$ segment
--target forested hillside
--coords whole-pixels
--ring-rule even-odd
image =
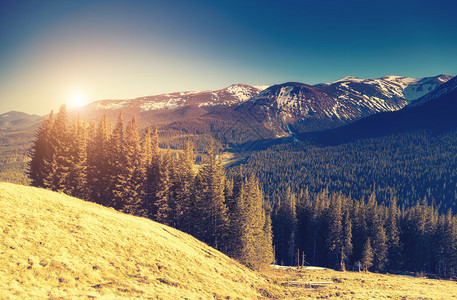
[[[0,132],[0,181],[16,183],[28,185],[30,182],[26,175],[27,163],[29,160],[28,154],[29,150],[32,145],[33,134],[33,130],[27,130],[29,131],[9,132]]]
[[[395,196],[389,205],[378,205],[374,193],[367,199],[348,198],[339,193],[329,193],[326,189],[312,196],[306,189],[296,195],[288,190],[278,198],[278,204],[273,212],[273,225],[274,241],[277,262],[288,265],[314,265],[327,266],[341,270],[367,270],[381,272],[403,273],[405,272],[433,274],[441,277],[452,277],[456,275],[457,267],[457,218],[452,216],[451,210],[445,216],[424,202],[407,209],[397,207]]]
[[[396,196],[399,205],[412,206],[424,200],[444,213],[450,208],[457,212],[457,130],[437,134],[430,131],[420,130],[411,132],[395,134],[383,137],[358,140],[348,143],[331,146],[316,143],[311,140],[274,146],[266,150],[253,153],[245,164],[245,168],[255,173],[262,183],[266,195],[270,195],[270,201],[275,205],[275,199],[290,186],[293,192],[297,193],[303,189],[308,189],[312,194],[326,188],[331,192],[341,192],[356,199],[363,199],[374,193],[379,203],[388,203],[392,197]]]
[[[182,153],[161,152],[157,129],[147,129],[140,135],[136,118],[132,118],[124,129],[122,113],[113,127],[104,116],[97,123],[88,124],[76,119],[70,124],[64,105],[55,117],[52,113],[43,123],[37,134],[32,150],[29,175],[33,185],[64,193],[104,205],[126,213],[146,217],[186,232],[254,269],[260,269],[275,261],[284,265],[310,264],[342,269],[400,272],[425,272],[442,277],[456,276],[457,268],[457,220],[450,209],[447,214],[439,213],[450,206],[441,198],[433,197],[442,188],[425,179],[455,178],[454,168],[449,168],[449,158],[455,158],[455,134],[434,136],[425,132],[380,139],[366,140],[338,146],[320,146],[310,142],[279,145],[253,155],[245,166],[232,170],[230,178],[226,177],[222,162],[211,142],[202,165],[195,171],[192,145],[188,143]],[[265,201],[260,181],[265,188],[269,201]],[[455,180],[448,188],[455,193]],[[425,172],[429,164],[435,166],[429,173]],[[429,188],[424,191],[418,188],[422,185]],[[361,185],[356,185],[356,179],[360,179]],[[421,198],[419,193],[429,193]]]
[[[62,106],[56,116],[52,114],[45,120],[37,133],[31,153],[29,175],[32,185],[60,192],[107,206],[126,213],[149,218],[191,234],[211,246],[235,258],[254,269],[259,269],[273,262],[272,236],[269,206],[265,201],[257,179],[253,176],[245,176],[240,169],[233,181],[226,179],[225,170],[211,142],[204,163],[196,173],[192,145],[188,142],[183,152],[172,155],[171,151],[162,152],[159,146],[157,128],[152,129],[148,128],[140,134],[136,117],[132,118],[124,129],[122,112],[113,127],[104,115],[97,124],[91,124],[75,119],[70,123],[65,106]]]

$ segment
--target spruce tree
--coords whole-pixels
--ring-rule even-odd
[[[242,248],[240,260],[246,265],[254,269],[259,269],[269,265],[272,261],[272,247],[271,240],[268,236],[269,234],[271,238],[271,229],[268,228],[268,222],[266,219],[265,205],[263,196],[258,181],[252,174],[248,179],[245,186],[245,210],[241,220],[242,220],[242,235],[241,240]]]
[[[353,250],[352,237],[352,224],[350,208],[351,208],[353,204],[352,199],[348,198],[344,198],[343,207],[343,219],[342,223],[343,227],[342,246],[340,260],[340,269],[345,270],[348,262]]]
[[[367,205],[367,214],[368,228],[369,236],[371,241],[371,245],[373,252],[373,269],[377,271],[383,271],[387,263],[387,244],[386,232],[384,226],[384,220],[382,216],[382,209],[378,207],[375,194],[372,193],[369,198]]]
[[[160,193],[161,177],[161,168],[162,162],[161,151],[159,147],[159,139],[158,134],[157,127],[154,127],[152,131],[151,140],[151,150],[150,155],[152,156],[148,159],[148,165],[146,170],[145,195],[145,204],[147,212],[149,218],[156,220],[158,195]]]
[[[363,271],[368,271],[368,269],[370,269],[373,264],[373,256],[374,258],[373,250],[371,246],[371,242],[369,237],[365,242],[364,246],[360,263],[361,263],[362,267],[365,270]]]
[[[110,125],[106,114],[99,120],[96,130],[90,130],[89,139],[87,148],[88,154],[87,161],[88,167],[87,171],[88,181],[88,187],[91,201],[101,204],[105,206],[109,206],[111,202],[110,196],[112,191],[107,190],[109,179],[109,163],[107,159],[108,155],[108,142],[110,134]]]
[[[87,136],[86,123],[76,118],[73,123],[70,134],[73,138],[70,149],[71,162],[69,172],[68,183],[70,194],[81,199],[88,200],[87,177]]]
[[[145,216],[146,214],[143,203],[143,196],[142,194],[143,182],[145,175],[145,169],[143,168],[140,141],[138,130],[138,125],[135,115],[128,124],[126,128],[124,139],[124,157],[118,189],[123,188],[122,197],[123,204],[121,208],[122,211],[131,214],[139,216]]]
[[[342,203],[341,194],[332,196],[327,216],[328,222],[327,247],[329,253],[331,265],[335,267],[341,267],[341,263],[343,258],[343,226]]]
[[[398,210],[396,197],[395,196],[390,199],[390,204],[387,215],[386,224],[387,251],[388,269],[396,271],[401,269],[401,265],[402,261],[401,252],[400,234],[399,227],[399,210]]]
[[[175,172],[175,178],[174,197],[178,210],[176,213],[176,228],[185,231],[192,219],[190,211],[191,204],[190,202],[193,192],[193,184],[195,175],[193,170],[194,166],[194,158],[193,147],[189,140],[187,142],[183,154],[176,159]]]
[[[158,183],[156,188],[155,203],[156,211],[155,220],[163,224],[173,226],[174,220],[173,209],[174,203],[172,203],[173,200],[170,196],[171,182],[170,173],[172,166],[172,159],[170,149],[168,149],[166,153],[162,159],[159,168],[159,178]]]
[[[296,248],[295,243],[296,225],[297,221],[296,216],[296,196],[291,192],[290,187],[287,187],[286,191],[278,204],[274,214],[273,223],[273,237],[276,253],[276,261],[282,265],[294,265],[295,253]]]
[[[63,192],[69,194],[71,189],[69,185],[68,180],[71,163],[71,159],[70,146],[72,142],[68,126],[68,113],[65,105],[62,105],[57,114],[51,130],[49,139],[52,150],[52,156],[50,160],[45,162],[48,164],[47,169],[47,173],[45,179],[45,185],[54,191]]]
[[[45,188],[47,187],[44,180],[48,172],[47,168],[48,162],[52,160],[53,152],[54,149],[52,148],[50,140],[50,134],[53,126],[54,120],[54,114],[52,110],[49,117],[45,119],[42,123],[40,127],[35,135],[35,140],[31,149],[29,153],[30,158],[28,175],[31,180],[31,185],[37,187],[41,187]]]
[[[197,191],[198,206],[201,208],[202,215],[198,216],[202,219],[201,225],[203,226],[199,231],[199,238],[211,246],[221,250],[226,250],[227,247],[225,243],[226,241],[228,226],[227,208],[225,204],[224,191],[225,174],[221,160],[217,156],[214,150],[214,142],[212,141],[207,152],[208,161],[206,163],[199,172],[201,180],[202,190]]]
[[[125,164],[127,163],[125,154],[125,150],[123,117],[123,113],[120,112],[115,126],[107,141],[106,157],[107,167],[106,182],[107,200],[106,204],[117,209],[121,209],[124,202],[124,181],[123,172],[125,172]]]
[[[232,257],[237,258],[242,256],[242,242],[241,240],[242,236],[243,218],[245,214],[246,210],[246,203],[245,192],[244,177],[242,167],[240,166],[237,173],[234,178],[232,185],[230,194],[226,197],[226,205],[228,210],[229,226],[227,242],[227,253]]]

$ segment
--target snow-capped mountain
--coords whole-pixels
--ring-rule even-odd
[[[230,106],[237,105],[251,98],[269,86],[252,86],[244,84],[235,84],[223,89],[212,91],[203,91],[177,92],[153,96],[142,97],[128,100],[104,100],[95,102],[89,105],[88,109],[101,110],[119,110],[123,109],[134,110],[138,112],[145,112],[165,109],[170,110],[189,105],[197,107]]]
[[[331,130],[316,133],[315,136],[325,142],[332,143],[343,143],[354,139],[369,138],[402,133],[411,131],[424,130],[435,133],[457,129],[457,77],[454,77],[431,92],[413,102],[399,111],[382,113],[370,116],[347,125]],[[307,133],[302,136],[307,138]]]
[[[440,86],[448,81],[454,77],[447,75],[440,75],[435,77],[427,77],[420,79],[417,81],[408,85],[403,92],[405,99],[410,102],[414,100],[418,99],[431,92]]]
[[[436,88],[431,91],[420,98],[416,100],[411,102],[408,106],[408,107],[412,107],[421,105],[431,101],[434,99],[438,98],[447,94],[457,89],[457,81],[456,77],[452,78],[451,76],[450,78]],[[436,82],[431,80],[430,79],[430,84],[434,84]]]
[[[362,79],[351,76],[329,83],[312,86],[306,84],[291,82],[269,87],[243,104],[241,110],[249,111],[258,121],[275,130],[278,134],[287,133],[291,131],[300,132],[319,130],[337,127],[376,113],[388,111],[395,111],[404,107],[411,101],[433,90],[453,77],[444,74],[438,76],[419,79],[399,76],[389,76],[373,79]]]

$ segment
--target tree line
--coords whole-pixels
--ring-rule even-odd
[[[231,180],[226,178],[224,167],[212,144],[208,148],[205,162],[197,172],[194,162],[193,145],[187,141],[184,151],[172,154],[170,150],[164,152],[160,149],[157,128],[148,128],[140,135],[137,121],[134,116],[125,127],[122,112],[113,127],[106,115],[97,122],[88,123],[77,118],[70,122],[66,107],[62,106],[56,115],[52,112],[37,131],[34,143],[30,151],[29,176],[31,185],[52,190],[104,205],[126,213],[148,218],[176,228],[192,235],[211,246],[216,248],[254,269],[258,269],[273,262],[272,235],[270,209],[265,200],[258,180],[254,175],[245,176],[241,168]]]
[[[433,274],[440,277],[453,277],[457,275],[457,218],[453,216],[450,209],[447,214],[439,214],[438,210],[424,201],[408,208],[397,206],[397,201],[394,196],[387,206],[378,204],[374,193],[364,200],[356,200],[338,193],[330,193],[326,188],[313,196],[307,190],[303,190],[297,195],[287,188],[273,212],[273,228],[276,259],[279,263],[290,265],[320,265],[338,269],[367,270],[379,272],[393,272],[402,273],[407,272]]]

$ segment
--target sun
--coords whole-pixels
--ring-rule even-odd
[[[87,98],[81,93],[75,93],[71,95],[68,101],[68,106],[71,108],[76,108],[84,106],[86,103],[87,105]]]

